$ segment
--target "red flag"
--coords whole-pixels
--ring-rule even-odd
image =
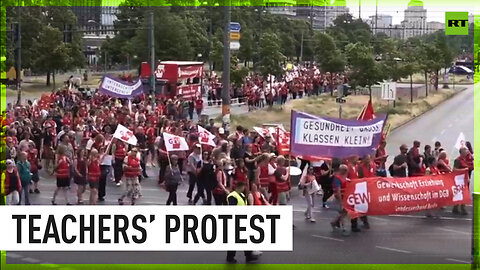
[[[357,118],[357,120],[367,121],[375,118],[373,106],[371,100],[369,100],[367,104],[368,105],[365,105]]]

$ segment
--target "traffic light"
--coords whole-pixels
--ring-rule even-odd
[[[64,24],[63,38],[63,42],[66,43],[71,43],[72,41],[72,25],[68,24]]]

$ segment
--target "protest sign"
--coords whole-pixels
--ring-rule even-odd
[[[132,145],[136,145],[137,143],[137,139],[133,132],[124,126],[120,124],[118,124],[117,128],[113,136],[113,137]]]
[[[99,90],[102,94],[106,94],[106,95],[118,98],[131,98],[136,96],[142,94],[144,90],[141,80],[139,79],[134,83],[129,83],[118,79],[112,76],[106,75],[103,79],[101,84]]]
[[[343,199],[343,206],[352,217],[360,215],[380,215],[403,214],[410,212],[423,211],[451,205],[464,204],[472,203],[468,185],[468,172],[465,170],[459,170],[448,174],[434,175],[430,175],[418,177],[400,178],[386,178],[380,177],[360,179],[353,180],[346,185],[345,193]]]
[[[362,156],[374,153],[380,141],[384,124],[386,120],[386,115],[380,115],[373,119],[368,121],[350,120],[314,116],[303,112],[292,111],[291,151],[293,155],[305,155],[329,157],[344,158],[354,155]]]

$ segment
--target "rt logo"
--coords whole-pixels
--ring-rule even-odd
[[[448,35],[468,35],[468,12],[446,12],[445,15],[445,23],[446,21],[445,30],[445,34]]]

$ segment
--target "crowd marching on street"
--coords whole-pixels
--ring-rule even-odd
[[[155,102],[143,96],[130,103],[126,100],[118,99],[96,93],[89,98],[67,88],[51,94],[49,104],[28,101],[24,106],[8,105],[2,116],[6,147],[6,170],[5,189],[8,204],[30,204],[30,197],[42,192],[41,170],[56,177],[56,189],[52,195],[51,204],[76,201],[77,205],[88,204],[95,205],[104,201],[108,193],[106,186],[107,181],[114,181],[117,187],[126,189],[124,194],[117,199],[119,205],[142,203],[141,181],[151,181],[146,169],[148,165],[159,169],[158,185],[168,192],[167,205],[183,203],[183,198],[177,198],[177,187],[183,182],[189,185],[186,201],[191,205],[211,205],[285,205],[289,203],[291,189],[298,188],[305,197],[307,208],[304,218],[315,223],[312,210],[317,192],[322,194],[322,207],[338,209],[339,215],[330,223],[334,230],[344,228],[344,220],[347,213],[341,206],[342,195],[350,180],[379,176],[407,177],[448,173],[456,169],[473,170],[473,150],[470,143],[460,149],[452,164],[440,142],[436,142],[432,147],[415,140],[411,146],[401,145],[391,165],[386,165],[388,154],[385,149],[387,141],[383,137],[375,155],[353,156],[347,159],[332,158],[321,162],[299,161],[296,166],[302,171],[299,187],[292,186],[288,167],[296,162],[295,158],[279,154],[275,134],[261,134],[238,125],[233,132],[216,124],[213,120],[197,123],[192,120],[194,110],[201,116],[203,105],[194,101],[162,99]],[[283,104],[288,97],[295,98],[327,91],[336,84],[348,82],[343,75],[321,74],[311,68],[297,71],[295,78],[286,78],[293,83],[275,83],[271,87],[258,76],[249,77],[242,90],[250,109],[257,108],[276,102]],[[165,133],[185,138],[189,150],[167,151]],[[129,144],[113,135],[120,125],[126,127],[136,138],[136,145]],[[213,143],[205,144],[200,140],[205,131],[213,136]],[[453,207],[453,214],[466,215],[465,205]],[[351,232],[360,231],[357,219],[351,219]],[[366,230],[370,227],[367,216],[360,218]],[[67,198],[69,189],[76,190],[76,198]],[[209,89],[209,102],[213,101],[215,86]],[[437,215],[436,211],[429,211],[426,215],[433,218]],[[336,203],[327,203],[333,195]],[[212,86],[216,79],[211,79]]]
[[[245,78],[240,87],[232,86],[230,92],[232,98],[238,98],[240,103],[244,103],[248,105],[249,111],[256,109],[260,109],[266,106],[273,106],[274,104],[283,105],[289,98],[294,99],[321,94],[321,93],[333,91],[339,85],[348,84],[348,78],[342,73],[333,73],[327,72],[323,73],[312,65],[312,67],[302,67],[292,66],[291,70],[286,70],[285,75],[280,78],[275,78],[275,76],[270,76],[266,79],[257,74],[253,74]],[[208,106],[215,104],[220,102],[222,85],[218,77],[213,73],[208,79],[206,84],[207,88]]]

